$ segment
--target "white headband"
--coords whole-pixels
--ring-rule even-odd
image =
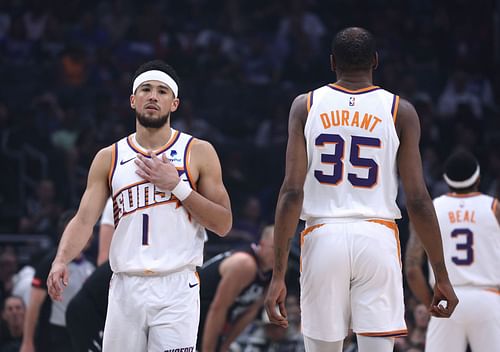
[[[132,94],[135,94],[136,89],[143,83],[147,81],[155,80],[164,83],[173,91],[174,97],[178,97],[178,86],[174,79],[164,72],[157,70],[151,70],[142,73],[138,76],[136,78],[133,83],[133,87]]]
[[[454,181],[448,178],[446,174],[442,174],[445,181],[450,187],[459,189],[471,187],[477,180],[480,174],[480,169],[479,165],[478,165],[475,172],[474,173],[471,177],[465,180],[461,181]]]

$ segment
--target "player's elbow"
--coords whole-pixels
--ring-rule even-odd
[[[432,201],[428,195],[423,195],[412,197],[407,199],[406,203],[407,209],[411,218],[412,215],[423,216],[430,216],[433,212],[433,208]]]
[[[299,204],[302,204],[304,194],[303,189],[302,187],[283,187],[280,193],[280,198],[284,205],[285,206],[291,206]]]
[[[225,237],[230,231],[232,227],[232,216],[230,212],[228,212],[228,214],[223,218],[224,219],[213,224],[213,226],[210,230],[216,234],[221,237]]]

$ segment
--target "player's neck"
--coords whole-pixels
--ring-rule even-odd
[[[162,128],[146,128],[142,126],[137,126],[135,138],[138,144],[143,148],[147,150],[154,150],[159,148],[166,144],[170,139],[172,134],[172,130],[169,124],[165,124]]]
[[[372,86],[373,84],[372,74],[371,71],[367,72],[363,71],[359,71],[357,72],[337,72],[337,81],[334,83],[336,84],[350,90],[356,90]]]

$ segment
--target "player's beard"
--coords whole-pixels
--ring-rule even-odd
[[[170,115],[170,111],[168,114],[160,116],[160,117],[147,116],[144,114],[140,114],[136,112],[136,118],[140,125],[141,125],[146,128],[154,128],[158,129],[163,127],[169,120]]]

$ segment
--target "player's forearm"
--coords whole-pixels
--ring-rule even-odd
[[[82,251],[92,235],[93,229],[93,225],[83,223],[76,218],[73,218],[67,226],[61,238],[56,256],[54,262],[60,262],[67,264],[73,260]]]
[[[25,318],[23,330],[23,343],[28,344],[33,344],[34,340],[34,334],[39,314],[38,309],[33,309],[32,307],[28,307]]]
[[[303,199],[303,193],[302,189],[288,189],[284,186],[280,192],[277,207],[275,219],[274,254],[274,267],[273,274],[275,277],[284,278],[287,269],[288,257],[293,237],[295,233],[299,218]]]
[[[224,341],[224,345],[228,347],[255,318],[257,314],[259,309],[263,305],[261,300],[259,306],[253,306],[246,311],[241,317],[237,319],[235,323],[233,324],[228,332]]]
[[[232,226],[232,213],[230,208],[216,203],[204,197],[197,192],[193,191],[183,202],[183,205],[194,219],[201,225],[222,237],[226,235],[230,230]]]
[[[445,266],[442,243],[441,236],[437,219],[430,197],[426,197],[407,201],[407,207],[410,219],[416,231],[427,254],[437,281],[444,279],[448,280],[448,274]]]
[[[226,319],[226,314],[227,310],[215,307],[211,307],[206,317],[205,322],[202,344],[202,352],[216,352],[217,345],[219,337],[223,329]]]
[[[23,328],[23,344],[33,344],[34,340],[35,331],[38,320],[41,307],[42,303],[46,296],[45,292],[38,288],[32,288],[31,291],[30,300],[28,306],[26,310],[24,323]]]

